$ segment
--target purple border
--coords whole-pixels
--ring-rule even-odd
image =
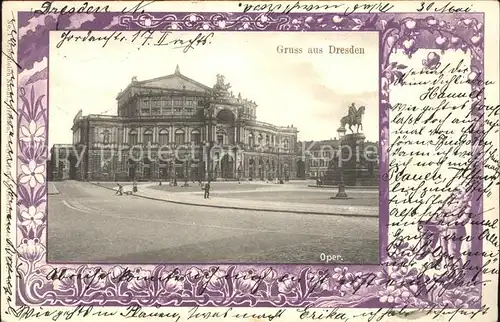
[[[66,269],[80,277],[52,281],[45,277],[54,267],[45,262],[46,249],[42,242],[46,234],[46,218],[36,227],[28,230],[19,225],[17,241],[21,274],[17,284],[18,303],[40,306],[73,306],[80,305],[125,306],[133,305],[150,306],[219,306],[300,307],[311,305],[318,307],[420,307],[431,304],[445,305],[446,296],[437,296],[425,288],[426,276],[419,275],[417,270],[393,267],[386,263],[398,257],[411,256],[408,245],[401,245],[399,252],[387,257],[389,209],[388,157],[387,153],[389,129],[389,85],[396,76],[389,60],[392,49],[398,48],[410,56],[419,48],[469,50],[473,53],[472,68],[481,79],[484,71],[483,56],[484,14],[438,14],[434,15],[410,13],[371,14],[313,13],[270,14],[256,13],[150,13],[143,14],[96,13],[89,15],[85,14],[47,15],[19,39],[18,62],[25,70],[29,70],[46,58],[47,66],[22,81],[23,86],[18,89],[18,128],[44,132],[37,136],[34,132],[31,141],[19,141],[18,180],[23,180],[21,167],[31,166],[37,172],[47,159],[48,114],[47,110],[49,45],[48,38],[50,30],[90,30],[131,31],[148,29],[163,30],[236,31],[271,31],[292,32],[315,31],[377,31],[380,35],[380,163],[380,252],[382,265],[338,267],[331,265],[277,265],[271,269],[266,265],[208,265],[131,265],[135,275],[144,278],[118,282],[113,278],[123,272],[124,267],[108,265],[66,265]],[[21,210],[33,206],[41,213],[46,213],[47,189],[45,179],[38,176],[22,184],[18,181],[18,224],[22,221]],[[478,287],[460,289],[460,300],[470,307],[479,307],[480,301],[470,301],[482,290]],[[389,274],[392,281],[396,278],[413,279],[415,285],[398,287],[387,285]],[[435,39],[440,35],[459,37],[459,49],[449,42],[438,44]],[[21,11],[18,15],[19,28],[28,26],[33,13]],[[473,212],[482,213],[482,200],[478,191],[472,205]],[[472,249],[481,251],[482,243],[476,239]],[[479,236],[482,228],[474,225],[473,236]],[[412,45],[404,45],[404,41],[413,39]],[[482,95],[474,103],[483,102]],[[476,157],[483,152],[475,149]],[[472,142],[480,139],[477,133]],[[391,44],[390,37],[397,39]],[[475,108],[476,116],[481,113]]]

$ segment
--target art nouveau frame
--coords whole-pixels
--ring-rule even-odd
[[[75,30],[130,30],[153,29],[189,30],[274,31],[286,32],[305,31],[378,31],[380,36],[380,201],[380,241],[381,265],[364,266],[354,265],[348,267],[319,265],[246,265],[130,265],[131,272],[135,277],[128,281],[117,281],[116,276],[122,275],[125,268],[119,265],[54,265],[46,263],[46,227],[51,214],[47,212],[47,186],[44,174],[48,152],[46,147],[48,128],[48,66],[18,83],[18,177],[17,239],[15,244],[18,252],[17,304],[33,306],[69,306],[86,305],[109,306],[208,306],[302,307],[306,306],[327,307],[416,307],[439,306],[476,308],[480,306],[481,285],[450,287],[444,280],[434,283],[435,287],[429,290],[428,282],[432,278],[414,269],[401,268],[397,265],[414,255],[407,242],[392,246],[388,254],[389,178],[388,146],[389,138],[389,90],[406,67],[390,60],[392,50],[401,50],[410,57],[418,48],[470,51],[472,58],[471,67],[478,79],[484,76],[483,52],[484,18],[482,14],[453,15],[440,13],[436,15],[395,13],[376,14],[310,13],[270,14],[258,13],[156,13],[143,14],[93,13],[94,19],[86,20],[84,15],[68,14],[57,17],[53,14],[45,15],[33,32],[18,40],[18,62],[25,70],[49,54],[49,30],[68,29],[70,17],[84,20]],[[18,12],[18,29],[27,25],[33,14],[28,12]],[[482,213],[482,198],[473,198],[472,212]],[[473,250],[481,250],[482,244],[476,239],[472,246]],[[73,277],[59,278],[63,268],[67,268],[66,277],[76,273]],[[473,236],[479,236],[481,227],[474,227]],[[474,153],[480,159],[481,149],[475,149]],[[478,119],[482,120],[479,111],[473,111]],[[481,266],[482,258],[477,258],[477,265]],[[475,100],[481,102],[485,98],[478,96]],[[56,267],[60,270],[56,275],[52,269]],[[396,282],[390,286],[388,280]]]

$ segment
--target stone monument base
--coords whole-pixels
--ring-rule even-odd
[[[323,179],[322,185],[330,185],[334,186],[342,183],[341,177],[343,176],[343,184],[346,186],[379,186],[378,170],[378,166],[369,163],[374,161],[367,160],[365,152],[365,135],[361,133],[351,133],[344,136],[341,141],[342,146],[341,155],[343,161],[339,162],[338,159],[332,161],[329,166]]]

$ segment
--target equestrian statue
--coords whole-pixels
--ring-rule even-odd
[[[365,110],[365,106],[361,106],[357,109],[354,102],[349,107],[349,112],[347,116],[342,117],[340,121],[341,123],[341,127],[344,128],[347,123],[349,125],[349,129],[353,133],[355,132],[352,128],[353,124],[357,126],[356,132],[359,133],[359,129],[363,130],[362,122],[362,118],[364,114]]]

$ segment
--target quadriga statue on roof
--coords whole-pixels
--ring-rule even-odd
[[[353,124],[357,126],[356,133],[359,133],[359,129],[363,130],[362,122],[362,118],[364,114],[365,110],[365,106],[361,106],[358,108],[356,108],[354,101],[349,107],[348,111],[348,115],[341,118],[340,122],[342,128],[345,128],[345,125],[349,124],[349,129],[353,133],[355,132],[352,128]]]
[[[225,78],[222,74],[218,74],[216,75],[217,79],[216,83],[213,87],[213,94],[215,98],[226,97],[230,96],[229,95],[229,90],[231,87],[230,83],[225,83]]]

